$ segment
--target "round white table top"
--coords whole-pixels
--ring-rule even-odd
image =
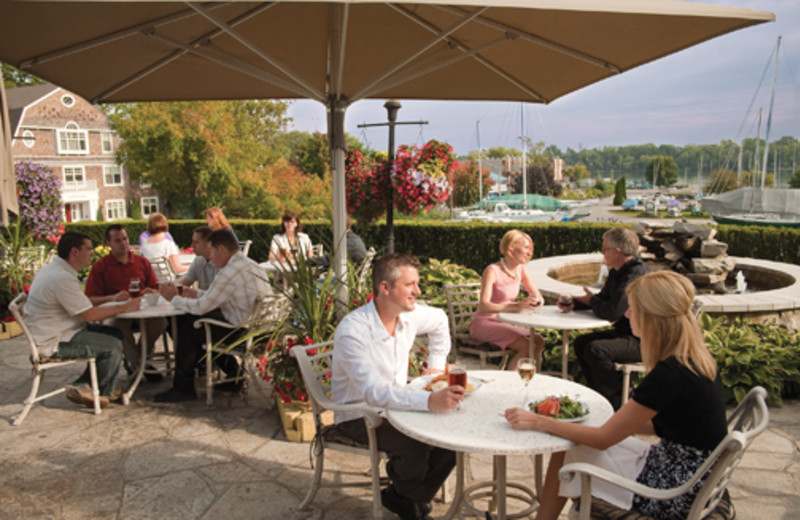
[[[512,429],[503,414],[506,409],[523,405],[523,384],[517,372],[490,370],[486,371],[469,371],[469,375],[483,381],[482,385],[462,401],[460,409],[437,415],[426,411],[409,411],[387,410],[387,416],[393,426],[410,437],[432,445],[461,452],[502,455],[547,453],[566,450],[573,446],[572,442],[550,434],[534,431],[521,431]],[[540,399],[550,395],[566,395],[583,403],[588,407],[589,412],[582,424],[597,427],[603,424],[614,414],[610,403],[598,393],[582,385],[563,379],[542,375],[535,375],[527,390],[527,401]]]
[[[549,329],[567,330],[590,329],[605,327],[611,325],[609,321],[599,318],[589,309],[572,311],[564,313],[554,305],[546,305],[534,310],[526,310],[518,313],[502,312],[498,314],[498,319],[503,322],[528,328],[535,327]]]
[[[143,297],[140,309],[135,311],[131,311],[119,314],[114,317],[129,319],[153,318],[182,315],[182,314],[186,314],[185,311],[179,310],[171,303],[167,301],[163,297],[159,297],[158,305],[152,306],[148,305]],[[116,301],[114,304],[118,304]]]

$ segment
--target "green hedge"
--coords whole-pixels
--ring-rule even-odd
[[[499,242],[504,233],[512,228],[520,229],[530,234],[535,243],[534,258],[599,251],[603,233],[614,225],[607,223],[508,223],[452,222],[403,220],[395,224],[395,250],[409,253],[424,258],[448,259],[480,272],[499,257]],[[728,254],[800,264],[800,229],[719,225],[717,238],[729,245]],[[280,220],[232,220],[231,224],[241,240],[253,239],[250,256],[258,261],[266,260],[271,237],[280,230]],[[304,231],[309,234],[314,243],[323,243],[327,251],[331,251],[332,241],[331,225],[326,219],[303,223]],[[181,220],[170,222],[170,232],[182,248],[190,245],[192,230],[205,222],[198,220]],[[91,236],[95,244],[104,243],[103,234],[108,223],[103,222],[81,222],[66,225],[68,230],[79,231]],[[380,253],[385,247],[385,225],[381,224],[365,230],[358,230],[368,247],[373,245]],[[145,221],[123,221],[134,244],[138,241],[138,236],[145,228]]]

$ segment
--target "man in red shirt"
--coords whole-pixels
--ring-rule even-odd
[[[142,293],[148,288],[157,290],[158,282],[155,274],[148,260],[142,256],[131,253],[129,239],[126,231],[122,225],[114,224],[108,227],[105,233],[106,243],[111,249],[110,253],[93,264],[86,284],[85,293],[95,305],[111,300],[119,301],[129,296],[128,289],[132,278],[139,278]],[[124,355],[132,370],[136,370],[141,356],[140,346],[135,343],[131,327],[140,320],[113,318],[106,324],[119,328],[123,333]],[[165,318],[154,318],[145,320],[147,341],[148,354],[152,354],[155,342],[165,330],[167,322]],[[164,378],[161,374],[145,372],[145,377],[150,381],[158,382]]]

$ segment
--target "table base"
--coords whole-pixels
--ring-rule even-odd
[[[536,491],[520,483],[507,481],[507,460],[505,455],[493,455],[493,481],[481,482],[464,487],[465,472],[464,463],[465,453],[457,452],[456,472],[457,482],[452,504],[442,520],[449,520],[462,513],[466,510],[467,514],[482,517],[487,511],[491,513],[496,511],[496,520],[527,518],[538,509],[539,504],[536,497],[541,495],[543,455],[535,455],[535,479]],[[507,502],[509,498],[521,501],[526,505],[524,510],[511,513],[507,512]],[[476,500],[489,499],[488,508],[479,508],[474,505]]]
[[[136,390],[145,372],[147,359],[147,340],[145,320],[152,319],[140,317],[140,335],[141,355],[139,365],[136,371],[133,375],[133,380],[127,390],[123,393],[121,398],[123,405],[129,405],[131,397]],[[168,317],[171,319],[173,339],[173,353],[175,353],[177,346],[177,315],[172,315]],[[162,341],[166,341],[165,337]]]

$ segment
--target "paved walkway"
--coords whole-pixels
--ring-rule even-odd
[[[0,519],[188,519],[219,520],[284,519],[357,520],[370,517],[371,494],[363,487],[320,491],[310,511],[296,510],[310,480],[308,445],[286,442],[276,412],[268,409],[267,401],[255,391],[246,398],[222,396],[209,408],[203,401],[157,406],[150,398],[167,387],[166,382],[155,385],[143,382],[129,407],[113,405],[97,417],[66,400],[62,393],[35,406],[21,427],[9,424],[29,390],[30,369],[26,344],[19,337],[0,342],[3,356],[0,378]],[[771,428],[755,442],[735,475],[731,492],[740,520],[800,519],[800,401],[792,401],[772,411]],[[359,473],[367,468],[366,459],[335,456],[325,466]],[[532,462],[529,456],[510,461],[510,477],[532,481]],[[469,476],[472,480],[489,478],[491,461],[486,457],[470,458]],[[66,367],[50,373],[46,387],[78,377],[79,367]],[[328,472],[328,477],[349,480],[351,476]],[[434,513],[440,516],[447,506],[437,502]]]

